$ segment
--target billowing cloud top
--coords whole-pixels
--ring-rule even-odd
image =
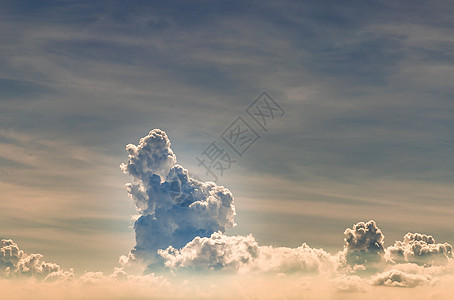
[[[367,222],[368,223],[360,222],[354,225],[352,229],[347,228],[344,233],[345,237],[344,239],[346,247],[349,252],[360,251],[376,253],[383,251],[384,236],[381,231],[377,226],[375,221],[371,221]]]
[[[367,266],[378,262],[382,260],[382,255],[384,251],[384,236],[381,231],[376,225],[375,221],[372,220],[366,223],[362,222],[353,225],[353,229],[347,228],[344,233],[344,237],[345,249],[344,247],[345,262],[349,265],[360,265]]]
[[[6,272],[6,268],[10,268],[10,269],[15,267],[19,261],[24,255],[23,251],[19,249],[18,245],[11,240],[3,239],[0,242],[0,272]]]
[[[144,182],[148,182],[153,175],[157,175],[161,177],[161,179],[165,179],[169,172],[176,162],[176,157],[170,147],[171,146],[170,141],[164,131],[157,129],[151,131],[146,137],[140,138],[139,145],[127,144],[126,149],[129,154],[129,159],[127,163],[121,165],[121,169],[125,172]]]
[[[159,129],[154,129],[145,137],[140,140],[138,145],[127,145],[126,149],[130,155],[127,163],[120,166],[123,171],[133,176],[136,182],[125,185],[130,196],[135,202],[138,211],[140,215],[134,226],[136,234],[136,245],[129,255],[129,259],[138,259],[147,261],[151,264],[160,264],[162,259],[157,254],[157,249],[165,249],[170,246],[180,248],[196,237],[208,237],[217,232],[225,232],[225,229],[235,226],[234,218],[235,214],[234,199],[229,190],[212,182],[201,182],[190,177],[187,170],[176,164],[176,158],[171,148],[170,142],[165,132]]]

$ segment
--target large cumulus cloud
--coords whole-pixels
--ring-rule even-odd
[[[155,128],[145,137],[140,140],[138,145],[127,145],[126,149],[129,154],[128,162],[121,165],[121,169],[134,177],[134,183],[127,183],[126,188],[130,196],[134,201],[140,216],[135,222],[134,227],[136,235],[136,245],[129,255],[129,260],[133,259],[142,260],[153,265],[159,265],[161,260],[157,253],[157,249],[165,249],[170,246],[181,248],[196,237],[208,237],[217,232],[225,232],[226,228],[235,226],[234,218],[235,214],[234,199],[229,190],[212,182],[201,182],[190,177],[187,170],[176,164],[176,158],[171,148],[170,142],[165,132]]]
[[[317,272],[328,265],[332,265],[334,258],[325,251],[311,248],[304,244],[296,249],[281,247],[276,248],[269,246],[259,247],[253,236],[228,236],[224,234],[226,229],[236,225],[234,221],[235,211],[232,195],[229,190],[212,182],[201,182],[190,177],[187,170],[176,164],[176,157],[171,148],[171,144],[165,132],[155,128],[136,145],[128,145],[126,148],[129,154],[128,162],[121,165],[121,169],[134,177],[134,182],[126,185],[127,191],[135,203],[140,216],[135,222],[136,245],[127,258],[123,257],[121,261],[126,264],[132,260],[141,260],[148,264],[151,270],[156,270],[163,265],[172,269],[183,268],[225,270],[257,270],[265,272]]]

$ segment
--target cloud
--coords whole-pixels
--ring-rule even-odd
[[[46,281],[69,280],[74,277],[73,270],[65,270],[60,266],[58,264],[45,262],[42,254],[27,254],[22,251],[15,242],[9,239],[4,239],[0,241],[0,276],[11,278],[18,277],[30,277]]]
[[[23,251],[19,249],[18,245],[11,240],[9,239],[2,239],[0,242],[0,274],[7,268],[14,268],[20,260],[24,255]]]
[[[157,129],[151,131],[146,137],[140,139],[138,147],[129,143],[126,147],[126,149],[129,154],[129,160],[127,164],[122,164],[121,169],[126,173],[128,173],[138,179],[146,182],[150,180],[153,175],[159,175],[161,179],[165,179],[169,172],[176,162],[176,158],[173,152],[170,148],[171,144],[165,132]]]
[[[266,246],[259,246],[255,239],[252,235],[244,236],[228,236],[218,232],[209,237],[201,238],[197,237],[180,250],[170,247],[165,250],[158,250],[159,254],[165,259],[165,265],[173,270],[178,268],[200,270],[222,270],[237,271],[240,273],[252,272],[263,273],[287,274],[296,273],[317,273],[335,270],[336,258],[328,253],[321,249],[314,249],[305,244],[297,248],[278,247]]]
[[[447,264],[449,259],[452,258],[452,246],[447,243],[440,244],[435,242],[435,239],[430,235],[415,233],[408,233],[404,236],[403,241],[397,241],[391,246],[386,249],[386,259],[394,263],[413,263],[421,265],[442,265]]]
[[[240,270],[245,268],[249,268],[250,264],[256,260],[259,254],[259,247],[252,235],[246,236],[226,236],[220,232],[216,232],[209,237],[197,237],[186,245],[181,250],[176,249],[171,246],[164,250],[159,250],[159,254],[165,259],[165,265],[170,268],[174,269],[179,268],[206,269],[217,270],[221,269],[232,270]]]
[[[129,297],[145,298],[151,294],[164,297],[169,292],[170,282],[165,278],[154,274],[140,275],[128,274],[123,268],[115,268],[112,274],[106,275],[102,272],[86,272],[77,278],[72,268],[68,270],[63,269],[59,264],[43,261],[43,254],[26,254],[12,239],[1,239],[0,244],[0,289],[2,293],[2,299],[86,299],[90,298],[105,299],[132,299]]]
[[[145,137],[140,140],[138,145],[127,145],[126,149],[129,154],[128,162],[121,165],[121,169],[134,177],[134,183],[129,183],[125,186],[130,196],[134,200],[139,216],[134,225],[136,236],[136,245],[127,258],[122,258],[123,263],[140,260],[153,265],[161,265],[161,257],[157,255],[157,249],[165,249],[170,246],[181,248],[196,237],[208,237],[218,231],[222,232],[236,225],[234,221],[235,211],[233,196],[229,190],[212,182],[201,182],[190,177],[187,170],[176,164],[176,158],[171,148],[170,142],[165,132],[155,128]]]
[[[376,225],[375,221],[371,220],[366,223],[360,222],[354,225],[351,229],[347,228],[344,233],[344,251],[345,263],[352,266],[359,265],[369,265],[379,263],[382,259],[382,255],[384,252],[384,236],[380,229]]]
[[[30,254],[21,259],[18,263],[15,270],[13,272],[14,275],[19,276],[23,276],[43,278],[46,280],[55,279],[59,278],[64,277],[64,279],[69,278],[73,276],[72,271],[64,272],[60,266],[54,263],[48,263],[42,260],[44,255],[38,254]]]
[[[312,248],[305,243],[301,246],[296,248],[280,247],[264,246],[260,247],[260,254],[257,269],[263,272],[294,273],[324,273],[333,272],[337,265],[337,258],[326,252],[325,250]]]
[[[377,275],[372,278],[371,284],[376,286],[399,287],[413,287],[430,284],[432,282],[432,278],[427,275],[410,274],[397,270],[391,270]]]

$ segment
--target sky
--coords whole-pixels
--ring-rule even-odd
[[[64,278],[51,283],[56,295],[76,295],[66,289],[88,284],[90,292],[98,293],[122,276],[120,296],[145,284],[157,298],[183,298],[187,295],[213,297],[212,284],[221,284],[220,299],[234,286],[241,298],[254,298],[267,283],[277,298],[293,290],[309,298],[361,299],[379,289],[383,297],[400,295],[444,297],[454,274],[450,245],[454,244],[453,202],[454,156],[454,85],[454,5],[448,1],[76,1],[0,1],[0,240],[0,284],[15,292],[22,276],[32,280],[30,261],[41,261],[32,253],[42,255],[49,265],[35,264],[41,277]],[[217,158],[230,159],[229,167],[221,173],[214,167],[216,178],[199,162],[215,149],[223,150]],[[232,145],[239,123],[247,132],[240,150]],[[216,263],[188,255],[204,248]],[[327,281],[333,289],[332,294],[317,295],[316,289]],[[177,285],[189,293],[180,295],[169,293]],[[32,287],[40,291],[48,283],[37,280]],[[400,248],[405,258],[394,257]],[[404,290],[393,287],[400,284],[410,288]],[[10,292],[20,298],[28,295]]]

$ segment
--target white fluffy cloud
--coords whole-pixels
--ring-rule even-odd
[[[12,268],[16,266],[20,259],[24,256],[24,252],[23,251],[19,249],[18,245],[11,240],[9,239],[2,239],[0,242],[0,268],[4,271],[7,267]]]
[[[170,146],[171,146],[170,141],[164,131],[157,129],[151,131],[148,135],[140,139],[139,145],[127,144],[126,149],[129,154],[129,159],[127,163],[121,165],[122,170],[137,178],[146,182],[150,180],[153,175],[159,175],[163,181],[164,180],[172,167],[176,164],[176,158]]]
[[[94,299],[129,299],[134,298],[145,299],[151,294],[163,297],[169,293],[170,282],[162,276],[158,276],[152,273],[145,275],[135,275],[126,273],[123,268],[115,268],[113,273],[105,275],[101,272],[87,272],[78,277],[74,275],[73,269],[66,270],[57,264],[44,261],[42,254],[28,254],[21,250],[15,242],[9,239],[1,239],[0,244],[0,281],[1,299]]]
[[[294,248],[263,246],[260,247],[252,235],[244,236],[228,236],[218,232],[209,237],[202,238],[198,237],[179,250],[169,246],[166,250],[160,250],[159,253],[165,260],[165,265],[170,268],[174,269],[179,268],[187,268],[199,270],[235,270],[241,272],[256,272],[265,273],[269,272],[278,273],[317,273],[327,271],[334,271],[336,264],[336,258],[321,249],[314,249],[305,244],[298,248]]]
[[[64,270],[57,264],[43,261],[43,255],[39,254],[27,254],[20,250],[17,244],[11,240],[4,239],[0,241],[0,275],[11,278],[14,277],[31,277],[48,281],[72,279],[74,275],[72,269],[68,270]]]
[[[132,258],[156,265],[160,264],[160,258],[157,254],[157,249],[165,249],[170,246],[181,248],[196,237],[208,237],[217,231],[224,232],[226,228],[235,226],[234,218],[235,214],[234,199],[229,190],[212,182],[201,182],[190,177],[187,170],[176,164],[176,158],[170,146],[170,142],[165,132],[155,128],[145,137],[140,140],[138,146],[129,144],[126,148],[129,154],[129,159],[127,163],[121,165],[121,169],[134,177],[134,183],[127,184],[126,188],[130,196],[134,200],[140,216],[136,221],[134,226],[136,234],[136,245],[129,255],[129,262]],[[126,259],[121,259],[126,263]]]
[[[260,255],[258,263],[258,270],[267,272],[268,271],[280,273],[293,273],[297,272],[310,273],[316,273],[333,272],[337,265],[337,258],[331,255],[322,249],[317,249],[309,247],[305,242],[303,245],[297,248],[264,246],[260,247]]]
[[[432,236],[418,233],[407,233],[404,237],[402,241],[397,241],[391,246],[386,249],[386,259],[391,262],[396,263],[414,263],[422,265],[442,265],[447,263],[450,258],[452,258],[452,246],[447,243],[440,244],[435,242],[435,240]]]
[[[259,247],[252,235],[246,236],[226,236],[220,232],[216,232],[209,237],[197,237],[179,250],[171,246],[164,250],[159,250],[159,254],[165,259],[165,265],[170,268],[174,269],[179,268],[206,269],[210,269],[214,270],[218,269],[237,270],[247,269],[259,256]]]

